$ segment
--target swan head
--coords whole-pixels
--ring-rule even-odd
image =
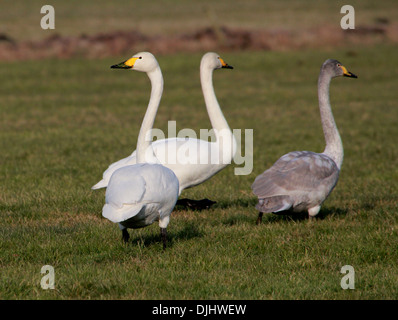
[[[331,75],[332,78],[340,76],[350,77],[352,78],[356,78],[358,77],[354,74],[348,71],[339,61],[332,59],[327,59],[323,64],[321,70],[321,72],[326,72]]]
[[[209,53],[204,54],[201,61],[201,67],[206,67],[214,70],[222,68],[233,69],[233,67],[229,65],[216,53],[212,52],[207,52]]]
[[[129,69],[142,72],[150,72],[159,67],[159,65],[154,55],[149,52],[139,52],[133,56],[129,59],[122,62],[118,64],[112,65],[111,68],[118,69]]]

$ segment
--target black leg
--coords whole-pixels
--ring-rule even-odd
[[[167,245],[167,229],[165,228],[160,228],[161,236],[163,244],[163,250],[165,250]]]
[[[130,237],[128,232],[127,229],[128,228],[126,228],[122,230],[122,239],[124,243],[128,243],[129,239],[129,237]]]
[[[259,213],[258,217],[256,221],[256,225],[258,225],[262,223],[262,220],[263,212],[259,212]]]

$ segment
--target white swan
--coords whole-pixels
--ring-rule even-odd
[[[201,184],[209,179],[229,164],[236,153],[236,140],[221,110],[215,94],[212,79],[212,75],[214,70],[222,68],[232,68],[216,53],[208,52],[202,58],[200,66],[200,80],[207,110],[216,138],[216,142],[209,142],[204,140],[188,138],[173,138],[157,140],[151,144],[156,156],[160,163],[174,171],[179,180],[180,187],[179,194],[185,189]],[[103,179],[91,188],[96,189],[107,187],[109,179],[113,172],[119,168],[136,163],[136,150],[131,155],[112,164],[108,168],[103,174]],[[184,155],[183,160],[178,155]]]
[[[252,186],[253,193],[260,199],[255,209],[260,210],[257,224],[261,223],[263,212],[271,212],[276,213],[284,211],[291,211],[295,212],[308,211],[309,217],[317,216],[322,204],[336,185],[343,159],[343,145],[333,116],[329,99],[329,86],[332,78],[343,75],[348,77],[357,78],[354,74],[350,73],[341,63],[336,60],[329,59],[324,62],[321,68],[318,83],[318,93],[320,114],[326,143],[326,147],[323,153],[317,153],[306,151],[297,151],[288,153],[275,162],[273,166],[258,176]]]
[[[142,52],[117,65],[110,67],[135,70],[147,73],[152,86],[150,100],[140,130],[137,143],[137,164],[125,166],[114,171],[110,178],[105,197],[105,204],[102,211],[104,217],[115,223],[119,223],[123,239],[126,243],[130,237],[126,228],[139,228],[147,226],[158,220],[164,247],[166,249],[166,229],[170,219],[170,215],[177,201],[179,189],[179,182],[173,171],[159,164],[153,152],[148,134],[152,128],[163,91],[163,82],[161,70],[156,59],[151,53]]]

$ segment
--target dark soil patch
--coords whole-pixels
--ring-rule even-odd
[[[398,24],[377,23],[371,26],[360,26],[353,30],[343,30],[337,27],[323,26],[305,30],[254,30],[234,29],[226,27],[214,28],[208,27],[194,32],[169,36],[148,36],[136,31],[117,31],[92,35],[83,34],[77,37],[71,37],[59,35],[54,35],[39,41],[22,41],[18,42],[4,34],[0,34],[0,60],[6,61],[31,59],[58,58],[68,58],[78,56],[90,58],[101,58],[110,56],[130,54],[139,51],[150,51],[156,54],[166,54],[180,52],[192,52],[246,50],[288,50],[304,48],[336,47],[354,43],[369,45],[382,42],[398,42]]]

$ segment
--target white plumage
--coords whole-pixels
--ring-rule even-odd
[[[104,217],[115,223],[119,223],[125,243],[130,238],[126,228],[139,228],[147,226],[159,220],[164,249],[166,245],[166,229],[170,219],[170,215],[177,201],[179,189],[179,182],[173,171],[159,164],[153,152],[150,140],[146,135],[152,128],[160,101],[163,89],[163,80],[160,68],[154,56],[147,52],[142,52],[119,64],[111,67],[114,68],[129,69],[146,72],[151,82],[152,89],[149,104],[142,123],[137,143],[136,164],[125,166],[113,171],[110,177],[108,187],[106,191],[105,202],[102,213]]]
[[[174,191],[178,190],[178,181],[172,171],[159,164],[140,163],[140,164],[131,165],[115,171],[110,180],[106,193],[106,203],[103,209],[103,216],[111,221],[115,223],[119,223],[126,228],[139,228],[147,226],[158,220],[161,228],[166,228],[168,223],[170,214],[174,207],[178,194]]]
[[[204,140],[189,138],[173,138],[157,140],[151,144],[158,161],[165,166],[172,170],[176,175],[179,181],[179,195],[184,189],[193,187],[206,181],[229,164],[230,164],[236,152],[236,140],[222,112],[214,92],[212,77],[213,71],[220,68],[232,68],[222,60],[218,54],[209,52],[202,57],[200,68],[201,83],[207,109],[216,137],[216,142],[209,142]],[[131,155],[112,164],[108,168],[103,174],[103,179],[91,188],[96,189],[107,187],[110,178],[113,172],[122,167],[136,163],[136,150]]]

